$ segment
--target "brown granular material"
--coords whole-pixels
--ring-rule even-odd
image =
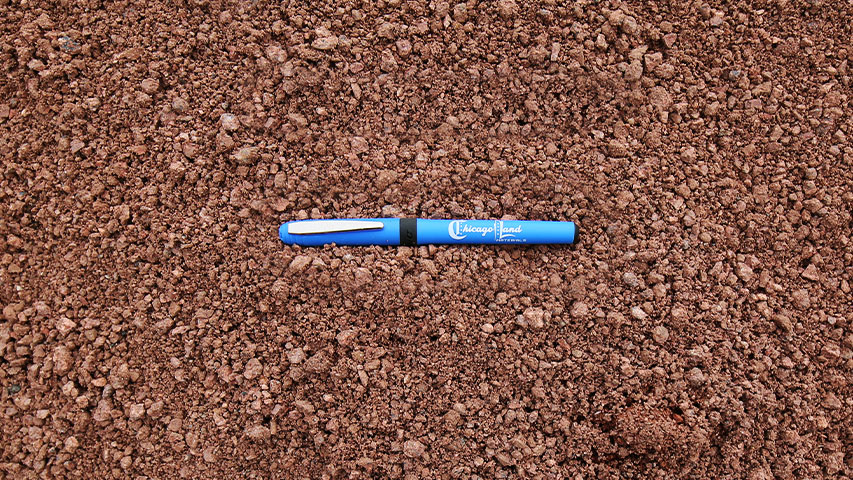
[[[767,2],[641,2],[399,1],[325,3],[203,0],[134,2],[0,0],[0,308],[0,478],[749,478],[850,478],[853,474],[853,161],[851,103],[853,16],[848,2],[778,0]],[[571,220],[579,224],[581,242],[574,247],[290,247],[277,240],[277,226],[290,219],[381,216]]]

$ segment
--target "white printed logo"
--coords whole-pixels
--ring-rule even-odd
[[[502,240],[516,237],[515,233],[522,233],[522,228],[520,224],[515,227],[505,227],[503,221],[496,221],[495,224],[496,240]]]
[[[456,220],[458,221],[453,221],[449,223],[448,228],[448,233],[450,237],[456,240],[460,240],[465,238],[468,234],[461,234],[460,225],[465,222]]]
[[[489,233],[495,232],[495,228],[493,226],[483,227],[472,226],[463,220],[454,220],[449,223],[448,228],[448,233],[450,237],[456,240],[461,240],[466,238],[470,234],[479,234],[484,237]]]
[[[466,238],[470,234],[479,234],[483,237],[490,233],[494,233],[496,241],[506,241],[511,242],[516,238],[516,234],[520,234],[522,230],[521,224],[514,227],[505,226],[503,221],[495,220],[492,226],[473,226],[462,220],[453,220],[448,225],[448,233],[451,238],[455,240],[461,240]]]

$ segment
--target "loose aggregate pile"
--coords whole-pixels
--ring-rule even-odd
[[[751,2],[569,2],[380,0],[359,2],[0,0],[0,307],[0,478],[448,478],[452,479],[735,478],[850,478],[853,473],[853,121],[850,113],[853,10],[848,2],[778,0]],[[279,223],[292,219],[380,216],[574,220],[582,241],[573,247],[289,247],[275,236]]]

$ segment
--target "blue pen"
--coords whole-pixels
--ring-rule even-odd
[[[392,246],[410,246],[434,244],[516,244],[521,245],[544,244],[571,244],[576,242],[576,228],[574,222],[548,221],[485,220],[447,220],[404,218],[373,218],[367,219],[304,220],[284,223],[279,228],[280,239],[285,243],[306,246],[318,246],[328,244],[359,246],[369,245]]]

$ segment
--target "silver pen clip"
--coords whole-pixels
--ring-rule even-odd
[[[377,221],[355,220],[311,220],[309,221],[300,221],[288,223],[287,228],[288,234],[299,235],[317,234],[368,230],[380,230],[384,228],[384,223]]]

